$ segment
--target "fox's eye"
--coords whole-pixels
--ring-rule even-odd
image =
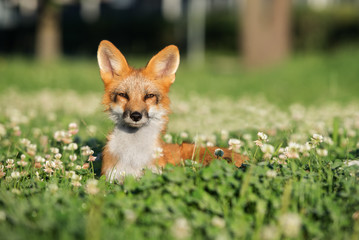
[[[146,94],[145,96],[145,100],[148,99],[155,97],[155,95],[153,94]]]
[[[117,95],[121,97],[126,98],[128,101],[129,98],[127,94],[128,93],[118,93]]]

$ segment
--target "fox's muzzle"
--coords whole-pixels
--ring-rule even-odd
[[[124,112],[122,117],[125,124],[126,124],[131,127],[139,128],[145,125],[149,120],[148,112],[144,110],[145,111],[131,111],[129,110]]]

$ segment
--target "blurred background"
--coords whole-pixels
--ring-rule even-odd
[[[280,104],[297,102],[310,103],[327,100],[342,101],[350,101],[356,98],[359,87],[357,79],[359,75],[359,0],[168,0],[0,0],[0,92],[10,88],[27,91],[40,88],[61,89],[72,89],[76,91],[102,91],[102,86],[97,73],[96,54],[98,43],[104,39],[110,40],[131,60],[130,65],[143,66],[150,57],[167,45],[174,44],[179,46],[182,60],[176,84],[178,93],[190,94],[194,92],[199,94],[235,97],[246,95],[258,94]]]

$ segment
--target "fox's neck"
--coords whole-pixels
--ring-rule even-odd
[[[145,167],[151,167],[155,150],[155,149],[161,145],[160,139],[161,131],[163,128],[163,123],[157,122],[153,122],[138,129],[129,128],[117,125],[110,137],[108,144],[108,148],[111,154],[117,161],[117,163],[111,171],[116,170],[110,178],[118,178],[119,174],[124,175],[122,174],[140,176]]]

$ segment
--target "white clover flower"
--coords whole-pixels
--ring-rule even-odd
[[[82,147],[81,148],[81,155],[86,156],[92,155],[94,153],[89,146],[84,146]]]
[[[48,190],[53,194],[57,192],[58,191],[58,187],[57,184],[53,183],[48,185]]]
[[[164,137],[164,141],[167,143],[172,143],[172,139],[173,140],[171,135],[169,134],[165,134]]]
[[[6,162],[8,164],[14,164],[14,160],[12,159],[7,159]]]
[[[226,140],[229,138],[229,132],[226,130],[221,130],[220,134],[221,140],[225,141]]]
[[[124,212],[124,216],[127,222],[128,222],[132,223],[136,221],[137,217],[135,213],[136,212],[131,211],[133,210],[127,209]]]
[[[31,144],[31,141],[30,140],[26,138],[22,138],[21,140],[20,138],[20,142],[23,146],[27,146]]]
[[[182,132],[181,131],[180,136],[182,139],[187,139],[189,136],[187,132]]]
[[[71,174],[71,180],[74,181],[80,181],[82,178],[82,176],[78,175],[74,172]]]
[[[5,126],[2,124],[0,124],[0,137],[4,137],[7,133]]]
[[[3,221],[7,220],[6,219],[6,214],[4,210],[0,210],[0,222]]]
[[[268,170],[266,173],[266,176],[269,178],[275,178],[277,175],[276,171],[272,170]]]
[[[300,152],[302,153],[309,152],[310,151],[312,147],[310,142],[306,142],[305,144],[300,146]]]
[[[74,172],[71,177],[71,184],[75,187],[80,187],[82,184],[80,182],[82,178],[83,177],[76,174]],[[81,170],[81,165],[80,168]]]
[[[76,165],[75,168],[77,170],[81,170],[82,168],[82,166],[78,165]]]
[[[36,171],[35,174],[37,180],[40,180],[40,175],[38,171]]]
[[[268,140],[268,136],[262,132],[259,132],[257,133],[258,139],[253,142],[257,145],[257,146],[262,147],[264,142],[267,142]]]
[[[208,135],[210,136],[207,136],[206,140],[214,145],[215,145],[216,141],[217,143],[217,139],[216,135],[212,134]]]
[[[68,150],[73,151],[78,149],[78,145],[75,143],[70,143],[67,148]]]
[[[69,133],[72,135],[76,135],[78,133],[79,129],[77,124],[75,123],[70,123],[68,127],[69,129]]]
[[[300,152],[300,154],[301,152],[304,157],[309,157],[310,155],[310,153],[309,153],[312,148],[312,144],[310,142],[306,142],[305,144],[300,146],[300,150],[299,150]]]
[[[73,142],[72,136],[74,136],[69,132],[65,132],[63,137],[62,140],[63,143],[68,144]]]
[[[294,213],[287,213],[279,217],[279,224],[283,233],[285,237],[294,238],[298,236],[300,231],[301,225],[301,219],[299,215]]]
[[[315,147],[319,145],[319,144],[323,142],[324,138],[322,135],[314,133],[311,139],[311,142],[314,148]]]
[[[260,140],[264,142],[267,142],[268,141],[268,137],[265,133],[261,132],[259,132],[257,133],[258,139],[259,140]]]
[[[243,139],[247,141],[247,142],[251,142],[252,140],[252,138],[251,134],[250,134],[247,133],[243,135]]]
[[[72,181],[71,184],[75,187],[80,187],[82,184],[78,181]]]
[[[56,159],[53,161],[55,165],[55,169],[60,170],[58,169],[63,169],[63,162],[60,160]]]
[[[71,154],[70,156],[69,154],[69,159],[72,161],[76,161],[77,159],[77,155],[75,154]]]
[[[290,142],[288,146],[285,149],[285,154],[288,158],[297,159],[299,158],[299,154],[300,148],[301,147],[298,143]]]
[[[341,147],[345,147],[348,146],[349,142],[349,138],[346,138],[342,139],[342,140],[340,144]]]
[[[320,156],[324,157],[328,155],[328,150],[326,149],[318,149],[320,148],[316,149],[317,154]]]
[[[163,156],[163,149],[161,147],[157,147],[156,149],[155,147],[154,153],[152,155],[153,158],[156,159],[157,159]]]
[[[239,139],[231,138],[231,140],[230,138],[228,142],[229,148],[229,150],[233,150],[235,152],[239,152],[241,145],[241,141]]]
[[[16,179],[21,177],[21,176],[20,172],[16,171],[13,171],[10,176],[12,176],[10,177]]]
[[[62,156],[62,154],[58,153],[56,153],[54,157],[55,157],[56,160],[60,160]]]
[[[14,160],[12,159],[7,159],[6,162],[7,165],[5,167],[9,169],[10,168],[14,167],[15,165],[14,164]]]
[[[27,163],[26,161],[22,159],[23,160],[17,161],[17,164],[23,167],[26,167],[24,166],[28,165],[28,161]]]
[[[90,164],[88,163],[84,163],[81,168],[84,169],[88,169],[90,166]]]
[[[63,138],[65,134],[66,133],[62,130],[63,131],[56,131],[54,134],[54,139],[58,142],[62,141]]]
[[[65,173],[65,177],[68,178],[72,178],[73,175],[76,175],[75,171],[66,171]]]
[[[37,145],[35,144],[29,144],[27,147],[27,151],[26,149],[27,153],[31,156],[34,156],[36,153],[37,149]]]
[[[261,236],[263,240],[273,240],[278,239],[278,230],[276,226],[271,225],[267,225],[262,228],[262,231]]]
[[[50,150],[51,153],[55,154],[59,153],[59,149],[54,147],[51,147]]]
[[[44,173],[45,172],[50,174],[54,172],[54,170],[52,170],[56,167],[56,163],[55,165],[54,161],[46,161],[44,165],[43,164],[44,169]]]
[[[359,160],[349,160],[345,162],[348,166],[359,166]]]
[[[98,181],[95,179],[89,179],[86,184],[86,186],[85,190],[88,194],[92,195],[96,195],[100,190],[97,186],[98,185]]]
[[[42,163],[44,163],[46,161],[45,158],[44,158],[40,156],[35,156],[34,160],[35,158],[35,162]]]
[[[94,162],[95,161],[97,157],[96,157],[92,155],[91,154],[88,158],[89,163],[90,162]]]
[[[40,130],[42,129],[37,128],[33,128],[32,131],[34,137],[37,138],[39,137],[42,131]]]
[[[177,218],[171,228],[171,232],[173,237],[177,239],[186,239],[190,237],[192,232],[192,230],[186,218]]]
[[[206,136],[201,134],[202,135],[197,135],[193,137],[193,141],[194,141],[196,145],[204,146],[205,141],[206,143],[207,138]]]
[[[97,127],[94,125],[89,125],[87,128],[88,133],[93,136],[94,135],[95,135],[97,131]]]
[[[356,131],[352,129],[348,129],[347,132],[347,136],[350,137],[355,137],[356,135]]]
[[[261,147],[261,151],[264,153],[273,154],[275,150],[273,146],[269,144],[263,144]]]
[[[226,223],[224,219],[217,216],[214,216],[211,221],[211,224],[216,227],[219,228],[224,228],[226,224]]]
[[[268,144],[262,144],[264,145],[260,146],[262,152],[264,153],[263,156],[264,159],[271,159],[275,149],[274,148],[272,145]]]
[[[21,191],[19,189],[15,188],[14,187],[11,191],[13,194],[20,195],[21,193]]]
[[[20,136],[21,134],[21,130],[19,126],[14,126],[13,128],[13,132],[15,136]]]

